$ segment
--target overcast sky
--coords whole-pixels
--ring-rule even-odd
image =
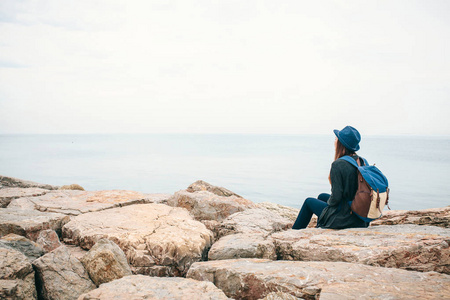
[[[392,134],[450,135],[450,0],[388,1],[335,0],[323,1],[248,0],[198,1],[185,0],[175,1],[122,1],[0,0],[0,133],[242,133],[329,134],[332,129],[353,125],[365,134],[376,135]]]

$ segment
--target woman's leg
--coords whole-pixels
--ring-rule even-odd
[[[317,198],[317,199],[322,201],[327,202],[331,195],[327,193],[321,193]]]
[[[313,213],[319,217],[322,211],[327,205],[325,201],[314,198],[307,198],[303,204],[303,205],[297,218],[292,228],[295,229],[303,229],[307,227],[311,219]]]

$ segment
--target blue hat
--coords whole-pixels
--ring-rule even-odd
[[[359,142],[361,141],[361,137],[358,131],[354,128],[350,126],[346,126],[346,127],[341,130],[341,131],[337,130],[333,130],[338,139],[344,147],[348,149],[353,151],[357,151],[360,149]]]

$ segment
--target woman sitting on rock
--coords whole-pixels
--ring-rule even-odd
[[[357,169],[347,161],[338,159],[346,155],[350,156],[357,161],[358,157],[355,152],[360,149],[359,144],[361,137],[358,131],[354,128],[350,126],[346,126],[342,131],[334,130],[336,136],[335,145],[335,159],[331,167],[329,178],[331,185],[331,195],[323,193],[316,198],[307,198],[304,202],[299,214],[293,226],[293,229],[303,229],[307,227],[313,214],[318,216],[317,227],[338,229],[360,227],[367,227],[369,223],[362,221],[356,214],[352,213],[348,202],[354,199],[358,186],[358,182]]]

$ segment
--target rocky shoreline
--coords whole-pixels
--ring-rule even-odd
[[[313,227],[298,231],[290,229],[298,213],[297,209],[270,203],[254,203],[224,188],[197,181],[185,189],[172,194],[149,194],[121,190],[99,191],[85,191],[78,185],[60,187],[0,176],[0,299],[276,299],[429,299],[446,298],[450,293],[450,207],[413,211],[391,211],[365,229],[327,230]]]

